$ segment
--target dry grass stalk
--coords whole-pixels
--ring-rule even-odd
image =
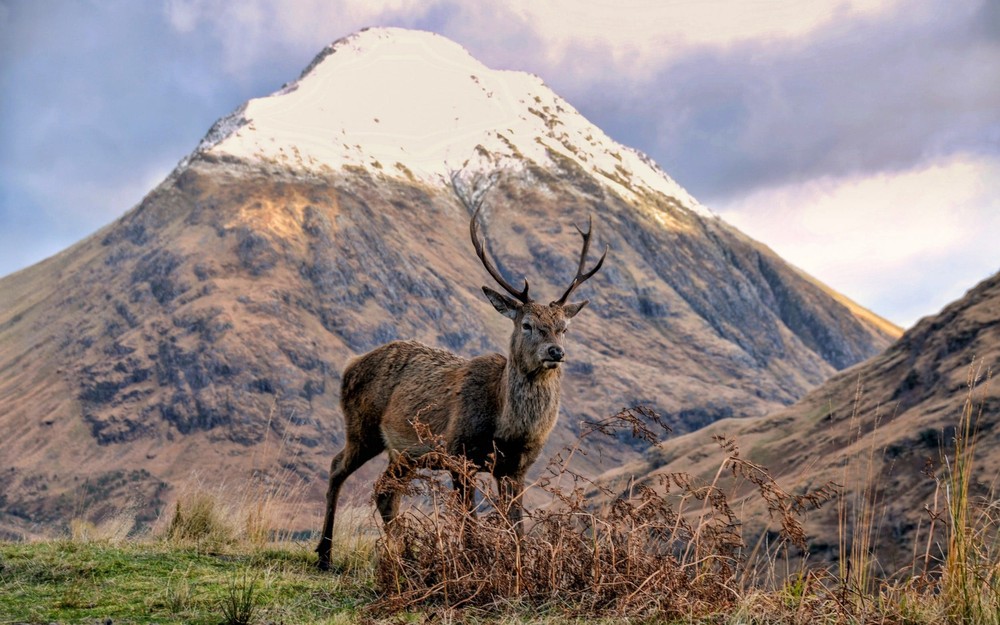
[[[87,543],[96,542],[117,545],[124,543],[131,537],[136,526],[137,506],[133,503],[96,523],[84,519],[76,518],[69,521],[69,539],[73,542]]]
[[[843,609],[856,615],[866,613],[871,607],[869,599],[874,591],[877,577],[875,550],[880,534],[880,513],[884,507],[878,498],[879,482],[877,472],[882,460],[878,439],[880,415],[875,415],[872,430],[866,433],[862,431],[860,408],[863,397],[863,386],[860,378],[857,383],[851,418],[851,429],[859,441],[867,435],[869,443],[862,458],[851,458],[858,461],[845,463],[842,482],[853,487],[842,490],[837,500],[838,520],[838,576],[840,588],[839,602]]]
[[[977,388],[985,398],[991,377],[990,371],[983,372],[981,362],[970,367],[967,384],[968,392],[959,424],[956,430],[952,457],[945,459],[945,478],[947,549],[942,568],[942,597],[947,615],[952,622],[1000,623],[1000,520],[997,503],[991,492],[984,497],[976,497],[974,490],[975,453],[979,435],[983,403],[976,400]]]

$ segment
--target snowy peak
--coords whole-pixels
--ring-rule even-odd
[[[659,192],[706,216],[711,214],[645,156],[615,142],[534,76],[523,72],[491,70],[457,44],[434,33],[393,28],[369,29],[335,42],[320,54],[296,81],[268,97],[252,100],[214,126],[199,150],[316,171],[337,171],[349,165],[390,176],[438,182],[455,170],[522,166],[529,160],[545,166],[557,159],[570,159],[622,194],[634,195],[639,191]]]

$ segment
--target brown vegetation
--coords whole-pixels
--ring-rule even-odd
[[[761,559],[775,556],[787,542],[804,549],[806,540],[797,516],[807,507],[817,507],[835,495],[831,485],[798,497],[783,491],[763,468],[741,457],[733,441],[719,441],[728,455],[715,481],[705,484],[682,472],[663,477],[658,489],[636,485],[613,495],[613,503],[602,509],[593,508],[586,496],[593,483],[568,469],[568,460],[580,448],[569,449],[552,460],[535,486],[551,496],[551,506],[528,513],[528,530],[521,537],[503,513],[507,502],[487,488],[478,507],[482,514],[470,513],[459,497],[445,488],[432,474],[414,472],[428,462],[399,459],[408,465],[404,480],[386,475],[377,488],[423,496],[427,504],[398,519],[381,544],[376,579],[384,598],[377,609],[391,611],[429,605],[442,607],[501,606],[510,602],[558,606],[574,614],[679,617],[729,610],[741,601],[741,591]],[[723,472],[754,484],[781,528],[765,553],[749,547],[740,521],[719,479]],[[634,408],[589,426],[582,437],[626,430],[653,441],[661,418],[646,408]],[[449,455],[439,444],[431,465],[473,478],[476,467],[462,457]]]
[[[718,461],[713,435],[736,436],[748,456],[765,465],[794,491],[831,481],[839,483],[856,514],[848,515],[833,505],[804,519],[813,541],[813,558],[847,561],[837,537],[854,532],[854,526],[873,526],[880,530],[879,538],[868,540],[883,570],[898,570],[912,562],[915,549],[922,550],[928,522],[923,505],[943,497],[944,486],[927,477],[927,467],[939,472],[957,434],[956,417],[964,411],[971,367],[983,377],[1000,364],[1000,274],[994,274],[937,315],[922,320],[882,354],[831,378],[794,405],[760,418],[722,420],[694,433],[677,436],[644,455],[643,459],[609,471],[597,480],[608,485],[632,479],[654,483],[660,474],[683,471],[702,476],[712,474]],[[982,407],[979,455],[968,486],[972,497],[988,497],[1000,473],[1000,385],[977,385],[978,405]],[[853,568],[858,575],[865,567]]]
[[[940,496],[927,504],[922,545],[908,565],[897,569],[880,560],[872,541],[878,541],[884,506],[874,495],[881,487],[875,475],[860,502],[834,483],[797,496],[784,490],[765,468],[746,459],[731,438],[715,441],[726,456],[709,482],[685,473],[662,474],[655,487],[633,483],[619,492],[611,492],[568,470],[567,461],[580,448],[568,449],[552,460],[535,486],[551,496],[551,504],[528,514],[526,534],[520,538],[502,513],[503,501],[487,488],[475,515],[432,474],[415,472],[425,464],[412,464],[406,480],[382,479],[378,487],[423,496],[423,503],[402,516],[378,544],[376,583],[382,599],[371,608],[376,618],[407,609],[434,613],[496,615],[538,610],[573,618],[624,618],[741,623],[1000,623],[998,528],[1000,524],[995,492],[979,498],[969,493],[988,374],[973,370],[954,439],[942,457],[941,473],[925,478],[940,485]],[[839,539],[845,548],[839,564],[810,559],[802,518],[806,511],[832,501],[851,523],[843,525]],[[638,407],[589,426],[584,436],[628,431],[653,439],[658,416]],[[744,521],[749,484],[775,527],[769,530]],[[476,467],[439,449],[433,463],[455,472],[472,471]],[[597,508],[586,495],[600,487],[609,504]]]

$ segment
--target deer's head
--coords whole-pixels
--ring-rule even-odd
[[[601,268],[607,254],[607,247],[593,269],[585,271],[592,230],[592,219],[586,232],[576,228],[584,239],[577,273],[570,285],[560,298],[545,305],[532,300],[528,294],[529,287],[526,278],[522,290],[516,289],[506,280],[489,260],[484,249],[484,244],[478,233],[477,220],[480,206],[473,213],[470,225],[470,233],[476,252],[484,266],[497,283],[507,292],[509,296],[485,286],[481,287],[496,310],[514,322],[514,329],[511,337],[510,362],[521,369],[522,373],[533,375],[544,371],[557,369],[566,357],[563,341],[571,319],[588,304],[588,300],[568,304],[568,298],[578,286],[591,277]]]

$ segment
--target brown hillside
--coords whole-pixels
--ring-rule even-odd
[[[923,505],[932,506],[936,482],[927,473],[928,469],[941,469],[954,443],[955,430],[974,381],[973,403],[978,419],[980,438],[976,455],[973,494],[982,495],[994,489],[1000,472],[1000,428],[1000,385],[990,379],[1000,366],[1000,273],[984,281],[936,315],[921,320],[884,353],[836,375],[794,405],[761,418],[721,420],[700,431],[678,437],[646,453],[643,459],[605,474],[604,479],[613,485],[634,476],[653,484],[657,475],[683,470],[711,479],[724,456],[712,436],[735,436],[744,457],[771,468],[785,488],[807,490],[831,481],[842,485],[851,501],[861,489],[870,488],[885,513],[880,517],[881,537],[876,545],[885,565],[904,565],[912,555],[918,525],[926,531],[928,517]],[[814,553],[831,556],[838,539],[836,504],[810,514]]]

